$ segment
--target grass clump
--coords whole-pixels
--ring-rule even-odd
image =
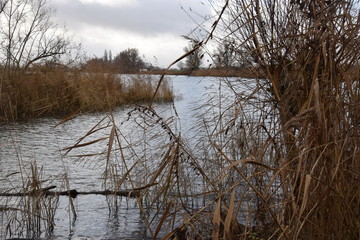
[[[7,221],[3,221],[1,226],[3,231],[1,236],[13,239],[33,239],[48,238],[53,235],[53,233],[55,226],[55,216],[59,203],[59,196],[55,195],[49,196],[45,195],[46,190],[57,187],[55,186],[46,186],[47,182],[43,177],[43,169],[37,166],[36,162],[32,162],[29,166],[30,170],[29,174],[20,167],[20,172],[16,172],[11,175],[16,175],[20,174],[22,182],[21,187],[17,187],[13,190],[20,190],[18,196],[6,197],[0,197],[1,203],[6,203],[5,208],[0,210],[2,215]]]

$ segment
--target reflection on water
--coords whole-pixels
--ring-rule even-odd
[[[71,188],[79,191],[100,190],[103,188],[101,179],[104,169],[105,162],[103,157],[93,157],[91,161],[85,159],[70,157],[76,155],[105,152],[107,145],[105,140],[97,145],[82,149],[76,149],[66,156],[63,149],[74,144],[104,117],[105,113],[93,113],[82,116],[58,126],[54,127],[61,119],[47,118],[33,120],[26,122],[7,124],[0,124],[0,192],[11,189],[19,189],[23,185],[21,172],[26,175],[30,175],[30,163],[35,160],[37,165],[42,167],[42,179],[46,179],[42,186],[50,186],[54,185],[64,189],[64,174],[66,171]],[[61,197],[56,215],[56,224],[53,239],[112,239],[116,237],[127,238],[144,238],[146,227],[142,220],[135,199],[118,198],[118,207],[110,211],[105,197],[96,195],[78,196],[74,203],[78,217],[75,222],[72,218],[67,197]],[[177,115],[174,126],[177,133],[181,131],[183,138],[191,137],[193,133],[192,129],[196,127],[195,109],[203,103],[202,97],[214,83],[212,79],[200,77],[188,77],[180,76],[171,78],[170,82],[177,97],[174,103],[176,111],[172,108],[172,104],[159,104],[155,109],[164,118]],[[133,108],[118,108],[114,113],[117,123],[125,122],[128,112]],[[3,212],[1,210],[0,215],[1,225],[0,238],[3,238],[5,234]],[[110,128],[104,128],[103,132],[96,133],[94,139],[110,132]],[[132,136],[137,135],[130,129],[125,129],[122,134]]]

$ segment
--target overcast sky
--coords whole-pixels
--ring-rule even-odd
[[[56,16],[60,22],[65,24],[68,31],[81,41],[83,47],[89,56],[103,56],[105,49],[112,51],[113,56],[125,49],[130,48],[137,48],[141,55],[145,55],[145,60],[161,67],[166,67],[173,61],[184,53],[183,48],[189,43],[180,35],[188,35],[192,30],[196,29],[195,34],[198,35],[205,32],[196,28],[196,26],[204,21],[204,17],[208,18],[213,15],[213,11],[207,0],[51,0],[51,6],[56,12]]]

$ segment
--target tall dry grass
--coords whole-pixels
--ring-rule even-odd
[[[18,239],[33,239],[48,238],[52,236],[55,228],[55,215],[59,202],[59,196],[54,195],[50,196],[46,195],[45,192],[50,189],[57,187],[55,186],[45,186],[47,181],[43,177],[43,169],[37,166],[36,162],[32,162],[27,170],[24,165],[20,166],[19,172],[16,172],[11,175],[21,175],[22,186],[19,190],[18,196],[6,197],[2,196],[1,203],[6,203],[6,205],[2,205],[1,213],[3,220],[1,230],[2,228],[1,236],[5,238]]]
[[[63,116],[74,112],[101,111],[109,111],[121,105],[150,101],[154,90],[154,82],[150,76],[133,76],[124,80],[119,75],[111,73],[84,73],[80,71],[59,69],[49,69],[45,67],[40,67],[28,72],[14,72],[10,75],[2,80],[0,111],[0,120],[4,121],[25,120],[31,118],[45,116]],[[161,90],[157,96],[155,101],[171,101],[173,97],[171,88],[166,83],[161,86]]]
[[[250,225],[256,225],[259,230],[249,228],[261,238],[300,239],[359,239],[359,205],[358,196],[360,192],[358,183],[359,175],[359,110],[357,102],[359,98],[359,74],[355,71],[359,63],[359,22],[358,1],[239,1],[226,1],[220,23],[218,27],[237,43],[235,47],[240,63],[245,63],[252,68],[257,76],[255,80],[240,79],[224,81],[237,100],[231,105],[224,103],[219,114],[212,118],[217,123],[208,140],[213,147],[219,168],[231,170],[228,174],[236,179],[234,185],[228,185],[229,189],[234,188],[237,183],[245,182],[248,190],[237,198],[242,203],[241,196],[248,196],[255,203],[246,213],[249,218],[254,220]],[[214,128],[214,124],[208,123],[209,129]],[[217,212],[216,221],[219,225],[219,216]]]
[[[358,108],[355,103],[359,98],[359,76],[346,74],[350,68],[359,64],[359,20],[356,11],[356,1],[342,2],[312,1],[301,1],[287,4],[277,1],[257,1],[253,3],[238,0],[237,5],[244,9],[244,19],[238,18],[238,22],[246,27],[239,29],[241,37],[252,36],[252,39],[243,45],[253,53],[254,59],[266,74],[266,78],[259,81],[271,87],[270,99],[278,115],[279,120],[275,126],[277,133],[268,137],[274,138],[279,134],[279,140],[274,139],[273,147],[281,150],[276,160],[281,181],[283,213],[274,215],[273,223],[278,224],[279,237],[297,239],[309,238],[326,239],[359,238],[357,211],[359,202],[355,196],[359,194],[360,190],[357,184],[359,161],[359,125]],[[231,9],[231,14],[235,13],[235,9]]]

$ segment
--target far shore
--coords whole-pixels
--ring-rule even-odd
[[[142,74],[163,75],[177,75],[198,76],[202,76],[223,77],[233,77],[254,78],[255,74],[251,70],[244,68],[202,68],[204,69],[188,70],[179,70],[169,69],[170,70],[163,69],[149,70],[145,70],[138,72],[138,74]]]

